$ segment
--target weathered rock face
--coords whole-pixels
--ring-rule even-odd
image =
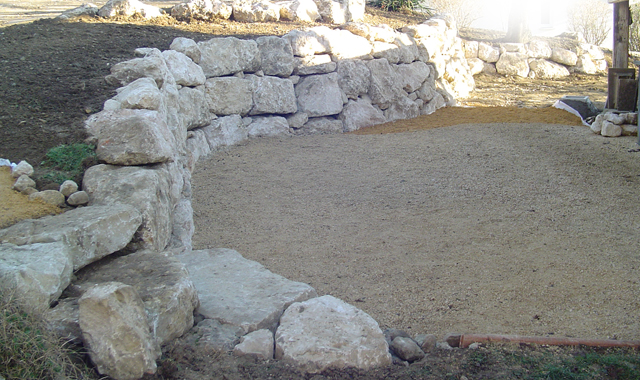
[[[390,348],[400,359],[407,361],[411,363],[422,359],[426,356],[422,350],[415,341],[410,338],[406,337],[397,337],[392,340]]]
[[[569,70],[564,66],[556,63],[541,59],[535,59],[537,60],[532,60],[529,64],[531,71],[530,76],[532,76],[531,72],[535,78],[548,79],[556,79],[568,76],[570,75]]]
[[[199,296],[200,302],[198,312],[206,318],[217,320],[222,323],[241,327],[247,332],[263,329],[275,330],[282,313],[291,303],[305,300],[316,296],[315,290],[308,285],[288,280],[269,271],[258,263],[245,259],[236,251],[225,249],[211,249],[192,252],[178,257],[188,269]]]
[[[500,50],[485,43],[479,43],[478,48],[478,57],[484,61],[490,63],[494,63],[499,61],[500,55]]]
[[[249,1],[240,0],[233,3],[233,17],[236,21],[243,22],[272,22],[279,21],[280,15],[280,6],[265,0],[253,2]]]
[[[65,198],[63,194],[56,190],[44,190],[40,191],[34,192],[30,194],[28,199],[31,201],[37,200],[52,205],[59,207],[63,207],[65,204]]]
[[[159,8],[143,3],[137,0],[109,0],[105,5],[98,10],[98,16],[103,17],[128,16],[132,16],[136,14],[139,14],[148,19],[150,18],[159,17],[162,13]]]
[[[284,77],[288,77],[292,74],[294,67],[294,60],[293,51],[289,42],[285,39],[273,36],[269,36],[265,37],[259,37],[256,41],[261,55],[262,63],[261,68],[265,75]]]
[[[242,337],[239,344],[234,347],[233,352],[235,356],[250,356],[262,360],[266,360],[273,359],[274,355],[274,335],[270,330],[262,329],[250,333]]]
[[[238,115],[231,115],[214,120],[210,126],[203,128],[205,136],[211,150],[215,150],[222,146],[230,146],[247,139],[248,135],[247,129],[242,120],[242,117]]]
[[[296,95],[293,84],[290,80],[274,77],[264,77],[250,76],[250,81],[252,89],[253,106],[248,115],[273,114],[288,114],[295,113],[297,109]]]
[[[33,167],[27,162],[25,161],[20,161],[12,170],[12,175],[14,178],[18,178],[23,175],[29,176],[29,177],[33,175],[34,171]]]
[[[361,98],[363,99],[352,100],[345,106],[343,111],[340,115],[340,118],[343,122],[345,132],[351,132],[363,128],[383,123],[387,121],[382,111],[374,107],[367,98]]]
[[[172,50],[167,50],[162,53],[163,58],[177,85],[195,87],[204,84],[206,79],[202,68],[186,55],[180,52]]]
[[[159,89],[164,85],[165,81],[173,80],[173,76],[171,75],[161,54],[157,51],[154,53],[148,54],[142,58],[137,58],[114,65],[111,69],[111,74],[104,79],[110,84],[124,86],[138,79],[147,77],[154,79]]]
[[[336,71],[337,64],[331,60],[331,56],[328,54],[322,54],[318,55],[308,56],[294,59],[294,74],[299,75],[303,75],[324,74]]]
[[[334,118],[330,117],[316,117],[314,118],[309,118],[302,128],[298,130],[298,134],[332,134],[341,133],[343,130],[343,122]]]
[[[248,137],[270,137],[289,133],[289,125],[287,121],[284,117],[276,116],[268,116],[264,117],[254,117],[251,123],[248,125],[247,130]]]
[[[85,190],[89,195],[91,205],[111,205],[122,203],[130,205],[137,209],[142,215],[142,223],[134,236],[132,246],[162,251],[168,244],[171,234],[171,211],[177,199],[173,200],[171,196],[171,183],[169,174],[165,166],[161,165],[149,167],[120,167],[108,165],[97,165],[86,170],[83,182]]]
[[[73,264],[67,246],[61,242],[37,243],[20,246],[2,241],[0,245],[0,286],[4,289],[9,289],[16,292],[21,302],[28,307],[38,310],[44,310],[48,308],[49,304],[57,299],[65,288],[69,285],[72,276]]]
[[[295,92],[298,102],[298,109],[302,112],[307,113],[309,117],[313,117],[333,115],[339,114],[342,110],[343,106],[343,93],[338,84],[338,76],[335,72],[330,74],[308,76],[302,79],[295,87]]]
[[[337,63],[338,82],[339,86],[347,96],[349,99],[357,99],[360,95],[365,95],[368,91],[370,83],[370,71],[363,61],[359,60],[342,60]]]
[[[548,42],[540,40],[535,40],[527,44],[527,53],[530,58],[547,59],[551,58],[552,54],[552,50]]]
[[[343,24],[350,21],[361,21],[364,17],[365,2],[361,0],[342,0],[338,1],[326,0],[314,0],[318,7],[319,12],[324,22],[335,24]]]
[[[17,191],[22,192],[28,188],[33,188],[34,190],[36,186],[36,182],[31,179],[28,175],[21,175],[12,186],[12,189]]]
[[[369,69],[371,74],[370,78],[371,82],[368,93],[373,103],[382,109],[387,109],[398,99],[406,94],[399,86],[400,81],[395,71],[386,59],[374,59],[376,60],[367,61],[366,65]]]
[[[500,58],[496,64],[496,68],[498,72],[503,75],[509,75],[518,76],[526,78],[528,75],[530,70],[528,62],[528,58],[526,54],[518,53],[506,52],[500,56]]]
[[[289,41],[295,56],[303,57],[317,54],[328,53],[328,48],[325,44],[321,36],[314,30],[300,31],[302,30],[293,30],[286,34],[283,38]]]
[[[170,12],[172,16],[179,20],[197,19],[201,20],[210,21],[216,19],[229,19],[232,13],[232,7],[221,1],[213,0],[191,0],[187,2],[178,4],[173,7]],[[176,50],[173,46],[170,48]]]
[[[192,59],[194,63],[198,64],[200,62],[201,54],[200,50],[197,44],[194,40],[188,38],[182,37],[177,37],[171,42],[170,49],[180,52]]]
[[[85,128],[96,144],[96,155],[99,160],[116,165],[139,165],[166,162],[174,158],[175,139],[159,112],[148,110],[133,110],[123,109],[112,111],[106,111],[93,115],[86,121]]]
[[[578,58],[577,54],[573,52],[565,49],[555,48],[552,51],[551,60],[561,64],[572,66],[576,65]]]
[[[210,319],[204,319],[188,332],[184,339],[190,343],[197,347],[204,347],[213,350],[233,351],[234,347],[239,343],[241,338],[245,333],[241,327],[227,324],[222,324],[216,320]]]
[[[332,368],[339,369],[351,367],[365,370],[392,364],[388,345],[377,323],[366,313],[346,303],[331,296],[325,296],[293,304],[287,309],[280,320],[280,325],[276,333],[276,358],[290,362],[300,367],[303,371],[313,373]]]
[[[261,62],[260,53],[256,42],[252,40],[242,40],[232,37],[225,38],[216,38],[198,43],[201,53],[200,65],[206,77],[214,77],[234,74],[240,72],[254,72],[259,70]]]
[[[280,1],[275,3],[281,7],[280,14],[280,19],[286,21],[292,21],[313,22],[318,21],[321,17],[316,4],[313,0],[294,0],[292,1]]]
[[[205,86],[199,86],[194,88],[188,87],[184,87],[179,90],[179,114],[181,121],[181,125],[188,130],[209,125],[214,116],[210,113],[206,93]]]
[[[65,11],[54,19],[57,20],[67,20],[75,18],[82,16],[86,16],[93,17],[97,16],[99,9],[97,6],[91,3],[86,3],[78,7]]]
[[[133,287],[118,282],[111,282],[98,285],[88,290],[79,300],[79,322],[83,335],[84,340],[88,346],[91,359],[100,373],[121,380],[132,380],[141,378],[145,373],[154,374],[157,368],[155,361],[160,356],[160,350],[150,333],[145,314],[143,302]]]
[[[5,229],[0,231],[0,241],[19,245],[58,242],[65,246],[74,270],[77,270],[103,257],[120,250],[127,245],[142,222],[141,214],[132,206],[124,204],[114,204],[106,206],[97,206],[78,208],[59,215],[47,217],[35,220],[25,220]]]
[[[237,114],[242,116],[247,115],[253,106],[253,97],[252,84],[250,80],[234,77],[220,77],[207,80],[206,85],[207,100],[209,104],[211,112],[218,115],[230,115]]]

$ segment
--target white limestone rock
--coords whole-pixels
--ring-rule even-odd
[[[365,11],[365,1],[361,0],[314,0],[318,7],[319,12],[324,22],[340,25],[350,21],[359,21],[363,20]]]
[[[28,189],[35,189],[36,185],[36,182],[31,179],[28,175],[24,174],[20,176],[19,176],[11,188],[19,192],[23,192]]]
[[[313,0],[290,0],[288,1],[280,1],[275,3],[280,6],[280,19],[286,21],[309,22],[317,22],[321,17],[316,4]]]
[[[293,84],[290,80],[276,77],[265,76],[265,77],[250,76],[249,79],[251,83],[253,98],[253,106],[248,115],[275,114],[291,114],[297,112],[297,104],[296,95]]]
[[[169,129],[164,119],[158,111],[121,109],[112,111],[105,111],[92,115],[85,123],[85,128],[91,137],[91,141],[96,144],[96,154],[98,159],[109,164],[120,165],[141,165],[166,162],[173,159],[176,142],[175,138]]]
[[[89,354],[99,373],[116,379],[127,380],[139,379],[145,374],[154,374],[157,368],[155,361],[160,355],[160,350],[150,333],[144,309],[144,304],[133,287],[117,282],[110,282],[95,286],[87,291],[79,300],[79,322],[83,335],[83,339],[88,347]]]
[[[365,62],[371,73],[371,81],[368,94],[374,104],[383,109],[389,108],[395,101],[401,97],[406,96],[406,92],[399,86],[401,82],[397,75],[395,70],[385,58],[373,60]]]
[[[111,74],[105,77],[106,81],[112,85],[124,86],[138,79],[147,77],[155,80],[158,88],[162,88],[165,82],[172,81],[173,77],[159,51],[155,51],[142,58],[137,58],[116,64],[111,69]]]
[[[420,116],[420,108],[418,104],[410,99],[406,96],[402,96],[393,102],[388,108],[384,110],[384,115],[387,121],[393,121],[414,118]]]
[[[14,168],[13,166],[11,173],[14,178],[18,178],[23,175],[29,176],[29,177],[33,175],[34,171],[34,169],[28,162],[23,160],[18,163]]]
[[[55,17],[55,20],[67,20],[83,16],[94,17],[98,14],[99,8],[95,5],[91,3],[87,3],[80,6],[63,12],[59,16]]]
[[[206,79],[202,68],[198,65],[190,58],[184,54],[174,50],[167,50],[162,52],[162,55],[166,63],[169,70],[173,76],[177,85],[195,87],[204,84]]]
[[[498,72],[503,75],[519,76],[525,78],[528,76],[530,69],[528,62],[528,57],[526,54],[509,52],[506,52],[500,56],[500,58],[496,64],[496,68]]]
[[[526,45],[527,54],[530,58],[543,59],[549,59],[552,55],[552,51],[551,47],[548,42],[541,40],[534,40],[530,42]]]
[[[493,63],[497,62],[500,58],[500,53],[499,49],[492,46],[486,43],[480,42],[478,46],[478,58],[479,58],[488,63]]]
[[[329,74],[307,76],[301,79],[299,83],[295,86],[295,92],[298,102],[298,110],[307,113],[309,117],[315,117],[333,115],[339,114],[343,108],[343,93],[338,84],[338,73],[331,73]]]
[[[195,169],[195,166],[200,158],[204,158],[209,156],[211,152],[211,148],[207,140],[204,129],[210,127],[209,126],[191,131],[189,133],[190,135],[186,142],[186,147],[188,164],[188,168],[192,173]]]
[[[623,124],[621,125],[622,131],[622,135],[625,136],[637,136],[638,134],[638,125],[636,124]]]
[[[211,125],[204,128],[203,129],[210,148],[213,151],[223,146],[231,146],[247,139],[248,135],[247,129],[243,122],[242,117],[238,115],[233,115],[215,119]]]
[[[171,195],[171,178],[165,165],[158,165],[142,167],[138,166],[116,166],[100,164],[89,168],[84,174],[83,185],[90,198],[90,205],[113,205],[119,203],[127,204],[137,209],[142,216],[142,223],[136,232],[131,243],[131,248],[150,249],[163,252],[169,241],[171,234],[171,212],[175,204]]]
[[[0,288],[14,291],[22,304],[30,308],[42,311],[48,309],[50,303],[55,301],[70,283],[73,271],[73,263],[67,246],[61,242],[37,243],[19,246],[3,240],[0,244]]]
[[[237,356],[247,356],[262,360],[266,360],[273,359],[274,355],[274,333],[267,329],[262,329],[250,333],[242,337],[239,344],[234,347],[233,354]]]
[[[470,73],[474,76],[483,72],[484,68],[485,62],[478,58],[468,58],[467,61],[469,68]]]
[[[337,29],[333,30],[323,26],[312,28],[310,31],[314,32],[321,36],[330,53],[336,60],[347,59],[361,59],[370,57],[372,50],[372,46],[366,38],[355,35],[346,30]]]
[[[260,37],[256,40],[261,56],[262,61],[261,68],[265,75],[270,76],[288,77],[292,74],[294,67],[294,60],[293,51],[288,40],[274,36],[266,36],[264,37]]]
[[[254,117],[252,122],[247,126],[247,133],[249,137],[268,137],[289,134],[289,125],[286,119],[280,116],[266,116],[264,117]]]
[[[316,117],[312,118],[309,118],[302,128],[298,130],[299,134],[307,135],[324,134],[333,134],[342,133],[344,127],[342,121],[329,117]]]
[[[206,318],[217,320],[222,323],[242,327],[246,333],[262,329],[274,331],[284,310],[292,303],[306,300],[316,296],[315,290],[308,285],[288,280],[267,270],[259,263],[245,259],[237,252],[229,249],[210,249],[196,251],[176,257],[187,267],[198,293],[200,305],[197,311]]]
[[[182,37],[177,37],[171,42],[170,49],[180,52],[192,59],[194,63],[198,64],[200,62],[201,54],[200,50],[197,44],[194,40],[188,38]]]
[[[162,93],[158,88],[155,80],[151,78],[145,77],[144,78],[140,78],[124,86],[117,89],[117,95],[110,100],[118,102],[119,104],[117,108],[122,109],[138,109],[159,110],[163,104]],[[114,109],[115,108],[105,106],[105,109],[110,108]]]
[[[29,201],[40,201],[52,205],[59,207],[63,207],[65,204],[65,196],[57,190],[43,190],[45,191],[40,191],[32,193],[28,196]]]
[[[110,0],[98,10],[98,15],[99,17],[132,16],[138,14],[147,19],[158,17],[162,15],[160,8],[147,4],[137,0]]]
[[[556,79],[565,77],[570,75],[569,70],[564,66],[554,62],[548,61],[544,59],[535,59],[531,61],[530,60],[529,64],[531,72],[535,74],[535,78],[548,79]]]
[[[343,128],[344,132],[349,132],[383,123],[387,121],[382,111],[373,106],[367,97],[354,100],[350,100],[343,110],[339,117],[343,124]]]
[[[362,60],[342,60],[337,62],[338,84],[339,86],[349,99],[357,99],[359,96],[364,95],[368,92],[370,84],[370,70]]]
[[[74,207],[79,206],[83,206],[88,204],[89,200],[88,194],[84,191],[77,191],[69,196],[67,199],[67,204]]]
[[[557,48],[552,49],[552,54],[550,58],[553,61],[565,65],[570,66],[574,66],[577,64],[578,58],[577,54],[569,50]]]
[[[235,21],[242,22],[277,22],[280,18],[280,6],[265,0],[256,1],[254,2],[246,0],[236,0],[233,4],[233,17]]]
[[[328,53],[328,48],[325,44],[323,39],[316,31],[308,30],[304,31],[298,30],[293,30],[282,37],[287,40],[288,40],[292,48],[294,55],[301,57],[311,56],[318,54]]]
[[[470,59],[474,58],[478,58],[479,42],[477,41],[464,41],[465,58]]]
[[[215,116],[209,111],[210,105],[207,99],[206,89],[205,86],[199,86],[194,88],[188,87],[184,87],[179,90],[179,101],[178,99],[180,123],[186,130],[190,130],[208,125]]]
[[[179,20],[184,20],[195,19],[207,21],[211,21],[217,19],[221,19],[225,20],[230,18],[232,13],[232,7],[224,2],[219,0],[190,0],[186,2],[174,5],[170,12],[171,16]]]
[[[175,206],[172,213],[173,218],[172,233],[170,244],[172,251],[182,253],[191,251],[192,247],[192,239],[195,229],[193,218],[193,210],[191,200],[188,198],[183,198]]]
[[[356,368],[366,370],[391,365],[391,359],[388,345],[376,321],[364,312],[334,297],[328,295],[306,301],[292,304],[285,312],[280,320],[280,325],[276,333],[276,358],[294,364],[304,372],[315,373],[328,369]]]
[[[332,61],[330,54],[319,54],[315,55],[302,57],[296,57],[294,60],[294,73],[297,75],[303,75],[324,74],[336,71],[337,63]]]
[[[399,63],[410,64],[418,58],[418,48],[414,39],[405,33],[397,33],[396,37],[393,43],[399,47]]]
[[[397,78],[401,81],[400,86],[408,93],[410,93],[418,90],[429,77],[430,73],[430,67],[422,62],[418,61],[410,64],[400,64],[395,67]]]
[[[253,107],[253,96],[252,81],[236,77],[221,77],[219,78],[212,78],[207,80],[205,85],[206,89],[207,100],[209,104],[211,112],[218,115],[231,115],[238,114],[243,116],[248,114]]]
[[[603,121],[600,134],[605,137],[618,137],[622,135],[622,127],[607,120]]]
[[[393,43],[396,37],[396,33],[394,29],[385,24],[375,26],[371,26],[369,29],[370,34],[368,38],[370,40],[384,42],[389,43]]]
[[[604,120],[605,114],[601,114],[597,115],[594,121],[590,126],[590,128],[594,133],[599,134],[600,134],[602,129],[602,125],[605,120],[605,118]]]
[[[593,59],[587,54],[583,54],[578,57],[577,62],[574,68],[576,72],[587,74],[594,74],[598,73],[598,68],[595,63]]]
[[[383,42],[379,41],[374,41],[372,44],[372,56],[376,59],[385,59],[391,64],[397,64],[400,60],[400,48],[396,45],[392,43]]]
[[[301,128],[308,120],[309,119],[308,114],[307,114],[303,112],[299,112],[287,117],[287,121],[290,127],[290,128],[297,129]]]
[[[204,73],[207,78],[234,74],[240,72],[251,73],[260,69],[261,61],[260,53],[256,41],[250,40],[243,40],[233,37],[228,37],[224,38],[215,38],[207,41],[197,42],[201,52],[201,58],[199,63],[202,68]]]
[[[60,185],[59,190],[65,197],[68,197],[72,194],[78,191],[78,184],[71,180],[66,180]]]

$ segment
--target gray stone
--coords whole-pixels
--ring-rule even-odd
[[[600,132],[602,136],[609,137],[618,137],[622,135],[622,128],[621,126],[605,120],[602,124],[601,132]]]
[[[299,112],[287,117],[287,121],[290,127],[294,129],[298,129],[303,127],[302,126],[308,121],[308,114],[307,114],[303,112]]]
[[[98,16],[103,17],[128,16],[132,16],[136,14],[142,15],[143,17],[148,19],[158,17],[162,15],[160,8],[151,5],[145,4],[137,0],[110,0],[98,10]]]
[[[261,54],[262,63],[261,67],[265,75],[284,77],[288,77],[292,74],[294,67],[294,60],[293,51],[288,40],[274,36],[266,36],[264,37],[259,37],[256,41]]]
[[[199,86],[195,88],[184,87],[179,90],[179,98],[178,102],[179,108],[179,114],[181,121],[181,125],[188,130],[209,125],[214,117],[209,110],[210,106],[206,94],[205,86]]]
[[[280,7],[277,5],[267,0],[252,1],[246,0],[236,0],[233,4],[233,17],[235,21],[251,23],[258,22],[275,22],[279,21],[280,15]]]
[[[357,99],[358,97],[367,93],[369,89],[370,81],[370,71],[363,61],[359,60],[342,60],[337,62],[338,84],[349,99]]]
[[[437,338],[435,335],[431,334],[420,334],[415,337],[416,344],[417,343],[418,344],[423,351],[423,352],[428,353],[434,351],[436,347],[437,342]]]
[[[281,7],[280,14],[280,19],[285,21],[314,22],[320,19],[321,17],[316,4],[313,0],[294,0],[290,1],[280,1],[275,3]]]
[[[365,98],[354,100],[350,100],[343,110],[339,117],[343,122],[343,126],[344,132],[349,132],[383,123],[387,121],[382,111],[374,107],[369,100]]]
[[[237,356],[249,356],[257,359],[264,360],[274,359],[274,337],[273,332],[267,329],[262,329],[250,333],[242,337],[239,344],[234,347],[233,354]]]
[[[30,308],[42,311],[48,309],[50,303],[56,300],[62,292],[70,284],[73,268],[73,263],[67,246],[61,242],[39,243],[18,246],[4,241],[0,245],[0,287],[14,291],[22,304]]]
[[[293,30],[282,37],[287,40],[288,40],[292,48],[294,55],[301,57],[312,56],[318,54],[329,53],[328,47],[325,44],[323,39],[316,31],[310,30],[303,31],[299,30]]]
[[[195,231],[195,228],[193,218],[193,210],[191,200],[187,198],[182,198],[176,205],[172,213],[173,218],[172,235],[170,245],[174,251],[178,249],[179,253],[189,252],[192,248],[192,237]]]
[[[334,297],[328,295],[306,301],[292,304],[285,312],[281,319],[276,335],[276,358],[297,365],[303,372],[316,373],[328,369],[342,369],[351,367],[366,370],[392,364],[388,345],[376,321],[364,312]]]
[[[464,41],[465,57],[465,58],[469,59],[474,58],[478,58],[478,53],[479,45],[478,41]]]
[[[196,347],[205,347],[212,350],[218,351],[222,350],[227,351],[232,351],[236,345],[240,342],[240,338],[245,334],[244,330],[240,327],[228,324],[222,324],[216,320],[212,319],[204,319],[193,328],[185,337],[186,341]]]
[[[255,41],[251,40],[243,40],[233,37],[228,37],[224,38],[216,38],[198,43],[201,53],[200,64],[207,78],[233,74],[240,72],[254,72],[260,69],[261,62],[260,51]]]
[[[397,77],[400,81],[400,86],[408,93],[416,91],[421,87],[425,80],[427,80],[430,74],[430,67],[422,62],[418,61],[410,64],[402,64],[395,67]]]
[[[121,380],[132,380],[141,378],[145,374],[154,374],[157,368],[155,361],[160,355],[160,350],[150,333],[145,314],[143,302],[133,287],[118,282],[110,282],[95,286],[87,291],[79,300],[79,322],[83,335],[83,339],[88,347],[89,354],[99,373]]]
[[[276,116],[266,116],[264,117],[254,117],[252,122],[247,128],[247,133],[249,137],[269,137],[287,134],[289,133],[289,125],[287,121],[284,117]]]
[[[87,3],[80,6],[63,12],[59,16],[55,17],[55,20],[67,20],[83,16],[93,17],[97,16],[99,8],[95,5],[91,3]]]
[[[26,161],[22,160],[24,161],[20,161],[12,170],[11,173],[14,178],[18,178],[23,175],[29,176],[29,177],[33,175],[34,171],[33,167]]]
[[[393,43],[399,47],[399,63],[403,63],[407,64],[411,63],[417,59],[419,54],[417,45],[414,39],[405,33],[397,33],[396,37]]]
[[[543,59],[535,59],[531,61],[530,60],[529,64],[531,71],[536,78],[543,79],[556,79],[565,77],[570,75],[569,70],[564,66],[557,63],[548,61]],[[529,74],[530,76],[533,74]]]
[[[418,345],[417,343],[410,338],[406,337],[396,337],[392,342],[390,349],[401,359],[406,361],[410,363],[421,360],[425,357],[425,354]]]
[[[243,116],[248,114],[253,106],[253,99],[252,84],[250,80],[234,77],[222,77],[220,78],[211,78],[206,81],[206,92],[211,112],[218,115],[229,115],[238,114]]]
[[[401,82],[397,76],[396,72],[386,59],[376,59],[365,63],[370,70],[371,74],[371,82],[368,94],[373,102],[382,109],[388,108],[402,96],[406,96],[406,92],[399,85]]]
[[[114,85],[124,86],[138,79],[147,77],[153,79],[160,89],[167,80],[173,80],[173,77],[159,51],[149,54],[143,58],[137,58],[114,65],[111,69],[111,74],[105,78],[109,84]]]
[[[67,199],[67,204],[71,206],[82,206],[88,204],[89,200],[89,198],[88,194],[84,191],[77,191],[69,196]]]
[[[496,64],[496,68],[498,72],[503,75],[508,75],[517,76],[525,78],[528,76],[530,69],[528,62],[528,57],[526,54],[518,53],[506,52],[500,56],[500,58]]]
[[[194,40],[188,38],[182,37],[177,37],[171,42],[170,49],[180,52],[184,54],[193,60],[196,64],[200,62],[201,54],[200,50],[197,44]],[[210,1],[208,0],[201,0],[203,1]],[[200,0],[194,0],[199,2]]]
[[[391,121],[414,118],[420,115],[420,108],[418,104],[407,97],[404,96],[399,98],[388,108],[384,111],[384,115],[387,121]]]
[[[123,87],[117,89],[117,95],[110,101],[117,101],[120,105],[116,108],[159,110],[163,102],[162,93],[158,88],[156,81],[151,78],[145,77],[136,80]],[[107,108],[113,108],[112,106]]]
[[[248,133],[241,116],[237,115],[231,115],[214,120],[211,125],[204,128],[203,129],[211,150],[215,150],[222,146],[230,146],[238,143],[248,138]]]
[[[331,134],[342,133],[344,126],[342,121],[329,117],[318,117],[316,118],[310,118],[299,131],[299,133],[307,135],[320,134]]]
[[[295,86],[295,91],[298,101],[298,110],[307,113],[309,117],[313,117],[333,115],[339,114],[342,110],[344,104],[342,99],[343,93],[338,84],[338,77],[337,73],[331,73],[329,74],[308,76],[301,79],[299,83]]]
[[[80,346],[83,344],[82,339],[82,332],[79,323],[79,313],[78,298],[71,298],[59,299],[58,303],[55,307],[48,310],[44,315],[48,327],[59,337],[65,341]]]
[[[65,204],[65,198],[63,194],[56,190],[44,190],[40,191],[30,194],[28,198],[30,202],[31,201],[40,201],[52,205],[59,207],[63,207]]]
[[[274,77],[263,77],[251,76],[250,80],[253,92],[253,106],[248,115],[275,114],[291,114],[297,112],[297,106],[296,95],[293,84],[290,80]]]
[[[396,45],[392,43],[383,42],[379,41],[374,41],[372,45],[372,56],[376,59],[385,59],[391,64],[397,64],[400,60],[400,48]]]
[[[290,304],[317,296],[315,290],[308,285],[288,280],[267,270],[259,263],[245,259],[235,251],[227,249],[198,250],[178,257],[188,269],[199,296],[200,306],[197,311],[206,318],[215,319],[222,323],[229,324],[241,327],[247,332],[263,329],[275,330],[281,315]]]
[[[162,252],[169,242],[171,234],[171,213],[174,203],[171,196],[171,182],[169,173],[164,165],[159,165],[147,167],[121,167],[101,164],[89,168],[85,173],[83,183],[85,191],[89,194],[91,205],[114,205],[118,203],[128,204],[136,208],[142,214],[142,223],[136,232],[131,245],[138,248],[146,248]]]
[[[573,66],[577,64],[578,58],[577,54],[571,51],[565,49],[557,48],[552,49],[552,54],[550,58],[551,60],[561,64],[569,66]]]
[[[195,87],[204,84],[206,80],[203,69],[190,58],[183,53],[173,50],[167,50],[162,52],[163,57],[169,70],[173,76],[177,85]]]
[[[71,180],[66,180],[60,185],[59,190],[65,197],[69,197],[72,194],[78,191],[78,184]]]
[[[331,56],[327,54],[320,54],[318,55],[308,56],[295,59],[295,66],[294,73],[297,75],[301,75],[324,74],[332,72],[336,70],[337,64],[331,60]]]
[[[177,4],[171,8],[171,16],[179,20],[188,20],[192,18],[195,19],[207,21],[211,21],[217,19],[229,19],[232,13],[232,7],[222,1],[216,0],[189,0],[188,2]]]
[[[16,191],[21,192],[25,191],[27,188],[31,188],[35,189],[36,183],[36,182],[31,179],[28,175],[24,174],[20,176],[19,176],[11,188]]]
[[[62,214],[33,220],[24,220],[6,229],[0,231],[0,241],[20,245],[25,245],[41,243],[59,242],[67,247],[74,270],[77,270],[95,261],[122,249],[129,243],[135,232],[142,222],[142,218],[139,212],[133,207],[128,205],[115,203],[107,206],[96,206],[80,208],[68,211]]]

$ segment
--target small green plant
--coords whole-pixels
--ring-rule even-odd
[[[433,11],[431,8],[423,6],[423,0],[375,0],[373,3],[374,6],[382,9],[386,11],[402,11],[406,10],[413,11],[419,11],[423,13],[429,17],[433,16]]]
[[[95,158],[95,146],[80,143],[68,145],[63,145],[50,149],[46,154],[43,165],[51,168],[51,171],[42,176],[42,179],[60,184],[66,180],[75,180],[82,175],[84,169],[83,162],[88,158]]]

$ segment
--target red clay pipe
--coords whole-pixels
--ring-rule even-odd
[[[452,347],[466,348],[473,343],[485,343],[489,342],[506,343],[523,343],[545,345],[557,345],[576,346],[580,345],[598,347],[625,347],[629,348],[640,349],[640,341],[625,341],[598,339],[584,339],[572,338],[550,337],[539,337],[510,335],[488,334],[449,334],[445,337],[445,341]]]

